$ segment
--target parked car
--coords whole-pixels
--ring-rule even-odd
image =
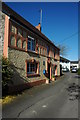
[[[76,73],[77,71],[77,69],[76,68],[72,68],[71,71],[72,73]]]
[[[62,68],[63,73],[64,72],[68,72],[70,70],[67,68]]]

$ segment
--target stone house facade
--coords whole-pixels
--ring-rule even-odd
[[[40,23],[39,25],[35,27],[32,25],[18,14],[6,5],[7,4],[2,3],[2,15],[4,19],[3,21],[5,26],[3,26],[4,35],[3,46],[3,55],[8,58],[11,62],[14,70],[13,78],[12,78],[15,89],[23,89],[27,87],[28,86],[32,86],[37,85],[43,83],[45,83],[47,79],[52,80],[53,75],[58,76],[60,75],[60,58],[59,53],[60,49],[55,46],[44,34],[42,34],[40,27]],[[13,85],[12,86],[13,88]]]

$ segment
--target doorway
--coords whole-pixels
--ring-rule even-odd
[[[48,63],[48,77],[50,80],[50,63]]]

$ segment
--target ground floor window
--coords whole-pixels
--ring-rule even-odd
[[[28,60],[26,64],[27,68],[26,67],[27,71],[27,76],[32,75],[39,74],[39,62],[33,61],[35,62],[29,61]]]
[[[28,61],[27,66],[27,73],[30,73],[28,74],[32,73],[36,73],[36,64],[34,63],[29,63]]]

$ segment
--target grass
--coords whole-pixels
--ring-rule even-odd
[[[2,104],[6,104],[11,102],[17,97],[15,96],[7,96],[2,99]]]

